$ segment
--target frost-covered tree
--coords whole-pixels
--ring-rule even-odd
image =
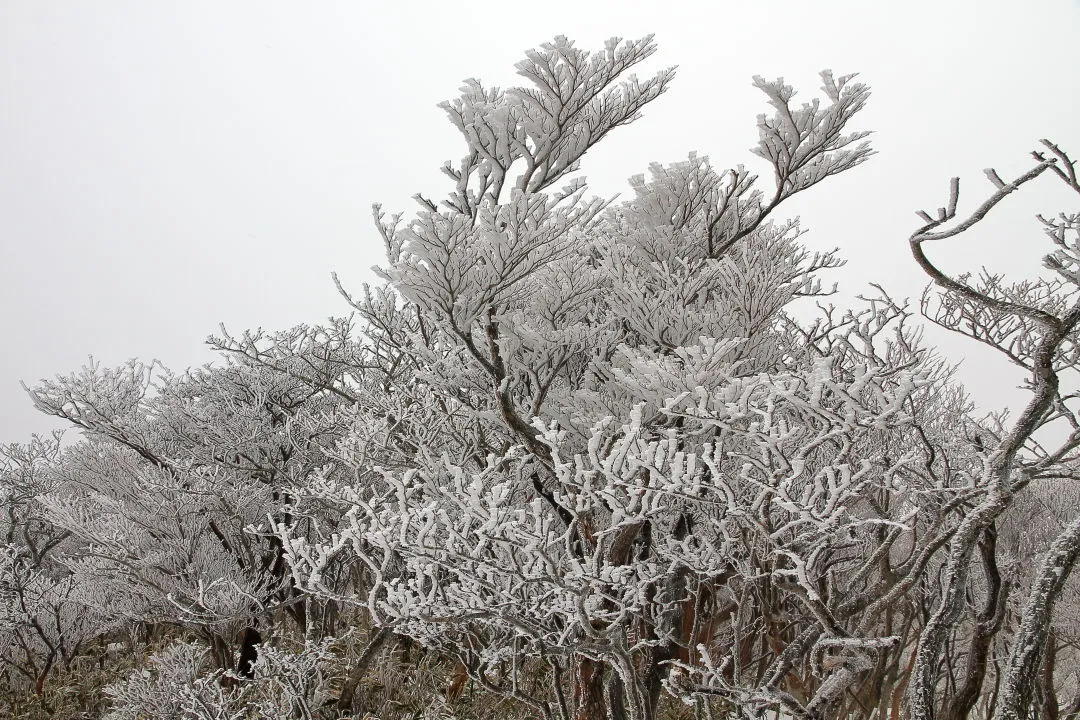
[[[249,718],[295,718],[299,720],[312,720],[323,715],[321,711],[330,694],[330,684],[336,677],[334,669],[343,665],[330,649],[330,643],[325,641],[290,652],[269,644],[260,645],[250,681],[245,682],[209,662],[207,649],[199,644],[187,642],[176,643],[151,656],[147,665],[105,689],[113,707],[103,716],[105,720],[241,720]],[[222,682],[223,677],[234,682]]]
[[[35,437],[28,445],[12,444],[0,447],[0,642],[0,686],[5,696],[15,698],[29,689],[39,696],[44,692],[46,680],[55,669],[68,666],[86,642],[103,629],[99,618],[77,602],[80,588],[70,571],[61,564],[60,558],[75,547],[68,533],[48,519],[42,499],[58,488],[60,481],[53,468],[60,451],[60,434],[49,437]]]
[[[978,420],[951,372],[923,347],[905,308],[883,293],[848,313],[824,307],[818,320],[801,326],[783,312],[798,297],[826,294],[815,277],[840,261],[802,248],[798,224],[770,218],[783,200],[869,157],[863,133],[845,130],[868,96],[865,86],[823,72],[825,99],[795,108],[790,86],[757,78],[774,111],[760,117],[757,155],[771,164],[775,185],[765,191],[743,166],[720,172],[698,155],[631,180],[634,197],[620,205],[586,198],[584,180],[570,175],[589,147],[664,91],[671,73],[614,83],[653,51],[649,38],[587,54],[560,37],[517,65],[532,86],[498,91],[470,80],[460,98],[443,106],[469,147],[462,163],[443,166],[456,187],[440,204],[423,197],[412,221],[374,211],[389,254],[384,286],[352,301],[368,328],[393,406],[360,411],[350,433],[301,493],[295,513],[332,512],[320,542],[278,523],[295,573],[309,591],[365,606],[374,623],[453,654],[478,685],[517,699],[546,717],[653,717],[662,689],[691,703],[717,697],[741,713],[770,707],[804,717],[896,715],[910,694],[912,712],[967,717],[991,674],[1001,690],[997,713],[1025,707],[1048,625],[1072,561],[1069,523],[1052,543],[1022,611],[1008,595],[1023,573],[998,543],[998,518],[1032,478],[1070,477],[1074,437],[1053,451],[1031,444],[1038,428],[1073,418],[1055,375],[1071,362],[1073,217],[1044,222],[1060,249],[1047,263],[1063,280],[1006,287],[998,277],[949,279],[926,258],[922,244],[967,230],[1010,190],[1050,168],[1075,187],[1072,164],[1059,149],[1012,185],[993,179],[1001,191],[954,230],[937,229],[955,215],[955,199],[911,239],[916,259],[945,291],[939,303],[923,298],[930,319],[1000,348],[1033,373],[1033,402],[1011,426],[1001,416]],[[368,579],[351,594],[333,590],[325,578],[350,565]],[[989,660],[1004,648],[1011,658],[1000,674]]]
[[[117,619],[176,625],[194,630],[204,639],[221,667],[249,674],[265,624],[280,614],[293,618],[300,633],[319,633],[327,608],[316,605],[317,617],[310,617],[308,599],[292,585],[278,538],[267,530],[270,516],[282,519],[281,508],[291,500],[286,493],[324,460],[317,446],[321,435],[332,432],[333,422],[297,419],[332,416],[334,399],[291,377],[237,357],[220,367],[195,369],[179,376],[163,371],[155,382],[151,368],[134,362],[113,370],[91,364],[80,373],[39,384],[31,393],[40,409],[68,420],[85,431],[87,439],[67,450],[53,470],[65,484],[40,500],[49,521],[82,541],[83,547],[64,561],[81,587],[81,601]]]
[[[1030,401],[1013,421],[1005,412],[978,418],[953,369],[924,344],[912,310],[877,285],[850,310],[826,305],[822,274],[843,264],[835,252],[810,252],[797,222],[779,216],[783,201],[869,159],[867,133],[849,128],[870,94],[854,77],[821,73],[823,96],[801,105],[783,80],[753,79],[770,106],[751,152],[771,170],[768,184],[741,165],[722,170],[697,153],[630,179],[631,197],[621,202],[590,198],[578,169],[586,152],[615,128],[632,123],[673,81],[670,68],[642,80],[629,73],[654,53],[652,39],[612,40],[593,54],[558,36],[517,64],[526,86],[498,90],[468,80],[459,98],[441,105],[466,142],[465,157],[442,168],[454,186],[440,202],[419,196],[415,216],[373,214],[388,253],[381,284],[347,297],[355,317],[278,332],[222,333],[208,340],[225,362],[177,374],[135,362],[43,381],[29,392],[40,410],[72,422],[85,439],[62,450],[57,438],[0,449],[0,660],[10,687],[35,689],[93,645],[102,666],[121,621],[154,627],[159,646],[131,672],[104,680],[112,718],[332,717],[368,711],[363,683],[373,668],[398,666],[421,645],[426,669],[453,662],[445,697],[428,704],[427,714],[459,710],[467,687],[511,701],[497,707],[550,720],[652,719],[682,702],[698,717],[896,718],[1053,717],[1080,711],[1080,649],[1072,625],[1080,593],[1071,572],[1080,551],[1080,498],[1074,491],[1080,423],[1075,415],[1076,325],[1080,320],[1080,221],[1075,214],[1040,220],[1056,249],[1044,260],[1051,278],[1010,284],[997,275],[948,275],[931,260],[930,245],[970,230],[1010,192],[1048,173],[1080,192],[1073,160],[1046,140],[1033,169],[1008,184],[988,170],[997,192],[961,221],[955,182],[949,203],[911,236],[911,251],[939,289],[924,295],[919,308],[930,321],[1001,351],[1029,374]],[[820,299],[814,315],[790,310],[810,297]]]
[[[611,44],[593,56],[561,38],[531,53],[517,68],[534,86],[491,91],[472,80],[459,100],[443,105],[469,146],[461,165],[443,167],[457,187],[440,206],[427,199],[411,223],[375,212],[391,261],[383,271],[391,287],[353,301],[378,338],[410,359],[410,367],[385,370],[402,410],[391,428],[372,419],[360,424],[307,489],[305,499],[338,508],[341,520],[316,544],[281,525],[291,564],[308,589],[362,604],[377,623],[457,654],[477,683],[520,700],[546,715],[652,717],[665,683],[679,697],[719,696],[742,708],[781,704],[790,712],[819,716],[833,710],[898,639],[882,632],[876,615],[918,584],[934,548],[889,564],[891,547],[925,540],[940,548],[945,530],[921,531],[920,513],[940,510],[916,495],[935,491],[934,443],[940,444],[943,369],[919,348],[902,308],[883,297],[858,312],[799,329],[782,312],[795,298],[823,293],[814,275],[837,264],[835,256],[803,250],[797,224],[769,220],[782,200],[866,159],[871,151],[846,125],[867,100],[866,87],[823,72],[825,100],[795,107],[789,85],[756,79],[775,112],[760,117],[758,154],[773,167],[774,187],[765,192],[742,166],[721,173],[697,155],[633,180],[634,198],[618,206],[585,198],[581,179],[552,192],[589,146],[665,89],[671,71],[609,88],[620,73],[653,52],[650,40]],[[325,569],[352,562],[371,576],[372,587],[349,598],[322,586]],[[552,691],[538,692],[523,677],[546,667]]]
[[[971,479],[973,507],[964,516],[949,543],[947,561],[942,573],[942,593],[920,636],[910,689],[912,718],[926,720],[936,716],[941,649],[963,610],[972,562],[979,541],[1031,483],[1076,478],[1080,429],[1076,413],[1077,327],[1080,322],[1080,215],[1065,213],[1051,219],[1038,216],[1055,249],[1043,258],[1051,277],[1014,282],[987,272],[951,276],[930,260],[928,245],[972,230],[1002,199],[1047,172],[1080,193],[1074,161],[1054,143],[1043,139],[1043,150],[1032,152],[1037,165],[1008,183],[991,168],[985,172],[996,191],[966,218],[958,219],[959,179],[952,180],[948,206],[939,209],[935,217],[920,211],[924,223],[910,238],[912,255],[939,291],[924,293],[923,310],[934,323],[969,337],[1000,352],[1026,372],[1025,386],[1032,396],[1014,421],[999,419],[980,452],[983,459],[981,471]],[[1041,557],[1032,578],[1001,678],[995,718],[1027,718],[1055,607],[1080,552],[1080,515],[1068,520]],[[1056,426],[1066,429],[1065,439],[1054,442],[1038,432]]]

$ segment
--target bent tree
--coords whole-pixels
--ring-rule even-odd
[[[960,179],[952,179],[948,206],[938,210],[936,217],[920,211],[925,224],[910,236],[913,257],[939,290],[923,294],[923,311],[932,322],[991,347],[1023,369],[1030,399],[1013,423],[998,422],[991,436],[993,443],[982,451],[982,469],[972,480],[975,502],[960,522],[949,545],[940,596],[919,640],[910,693],[911,716],[919,720],[934,718],[937,711],[941,647],[963,609],[968,578],[977,543],[1016,500],[1017,495],[1030,484],[1053,479],[1076,479],[1080,426],[1076,415],[1077,327],[1080,317],[1080,214],[1062,213],[1053,219],[1038,217],[1056,250],[1044,256],[1044,266],[1053,273],[1051,279],[1011,282],[985,271],[974,279],[970,274],[954,277],[941,270],[929,257],[926,245],[968,232],[1008,195],[1047,172],[1080,193],[1075,162],[1053,142],[1042,140],[1043,150],[1032,152],[1036,165],[1011,182],[1004,182],[992,168],[985,172],[996,191],[966,218],[956,222]],[[1050,627],[1051,614],[1080,552],[1080,518],[1067,521],[1042,558],[1031,581],[1000,682],[1001,690],[995,718],[1027,718]],[[1063,441],[1046,447],[1036,433],[1055,424],[1068,432]]]

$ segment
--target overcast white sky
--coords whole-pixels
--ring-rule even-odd
[[[949,176],[961,175],[963,208],[986,196],[981,169],[994,164],[1007,180],[1030,165],[1027,154],[1039,137],[1051,137],[1080,158],[1080,83],[1076,56],[1080,7],[1078,0],[862,2],[498,1],[440,2],[112,1],[5,0],[0,3],[0,320],[0,442],[21,441],[57,425],[34,411],[18,383],[77,370],[90,355],[111,366],[134,356],[180,369],[213,358],[201,341],[223,321],[230,329],[281,328],[348,312],[328,276],[335,269],[352,288],[372,278],[368,268],[382,261],[380,242],[369,221],[372,201],[412,212],[411,194],[443,195],[441,163],[462,156],[463,145],[435,103],[455,95],[462,79],[474,76],[496,85],[517,84],[512,66],[527,49],[562,33],[591,49],[610,36],[655,34],[660,47],[650,66],[680,65],[674,86],[639,122],[612,135],[586,157],[583,170],[599,195],[626,190],[625,179],[655,161],[676,162],[695,149],[722,166],[752,162],[756,114],[765,110],[764,97],[750,86],[752,75],[783,76],[808,99],[817,92],[817,71],[859,72],[875,93],[858,126],[875,130],[876,155],[869,164],[805,194],[788,208],[812,231],[805,240],[817,249],[838,245],[851,263],[833,277],[852,295],[876,279],[897,295],[917,295],[924,281],[907,255],[906,238],[917,223],[913,210],[943,205]],[[965,241],[933,249],[950,269],[990,267],[1032,273],[1045,246],[1032,214],[1077,209],[1077,202],[1045,180]],[[1019,378],[1005,366],[982,355],[967,365],[969,383],[981,404],[993,407]],[[951,343],[947,352],[959,360],[966,345]]]

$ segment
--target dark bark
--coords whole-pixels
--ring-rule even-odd
[[[1056,665],[1057,645],[1056,639],[1051,631],[1047,639],[1041,676],[1041,693],[1042,705],[1040,715],[1045,720],[1058,720],[1059,714],[1059,705],[1054,681],[1054,677]]]
[[[937,708],[938,667],[945,642],[962,613],[971,560],[978,538],[1009,506],[1018,484],[1013,472],[1018,453],[1044,420],[1059,395],[1059,381],[1054,362],[1061,345],[1080,321],[1080,307],[1074,307],[1061,317],[1054,316],[1041,308],[1014,303],[979,291],[939,270],[924,253],[924,242],[949,238],[964,232],[980,220],[1009,193],[1043,173],[1051,164],[1044,161],[1011,183],[1003,186],[967,219],[948,230],[931,232],[955,217],[959,180],[953,179],[949,208],[935,220],[923,213],[927,223],[909,238],[910,249],[916,261],[937,286],[983,310],[1008,318],[1022,318],[1036,326],[1037,339],[1030,356],[1032,396],[1012,428],[989,454],[989,467],[981,480],[987,495],[962,521],[953,536],[943,579],[944,586],[940,600],[925,626],[916,653],[916,663],[912,674],[909,697],[909,715],[912,720],[934,720]]]
[[[967,652],[965,674],[959,687],[947,704],[943,712],[943,720],[966,720],[980,696],[987,671],[989,654],[995,636],[1002,624],[1009,586],[1003,585],[996,561],[996,530],[992,524],[984,532],[979,545],[984,575],[987,583],[987,594],[982,608],[976,618]]]
[[[211,654],[213,656],[216,667],[222,670],[228,671],[233,669],[233,657],[231,649],[225,639],[219,633],[213,632],[210,637]]]
[[[254,677],[254,666],[258,653],[258,646],[262,641],[261,634],[255,625],[251,625],[243,630],[240,642],[236,671],[240,677],[250,679]]]
[[[574,720],[608,720],[606,709],[604,681],[603,683],[604,668],[601,663],[586,657],[579,656],[575,661],[573,682],[574,714]]]
[[[617,673],[611,672],[606,687],[609,720],[641,720],[638,718],[629,718],[627,715],[627,710],[625,702],[625,696],[626,688],[620,676]]]
[[[1077,517],[1056,537],[1039,567],[1028,594],[1003,682],[996,720],[1025,720],[1028,716],[1049,631],[1053,608],[1060,595],[1080,553],[1080,517]]]

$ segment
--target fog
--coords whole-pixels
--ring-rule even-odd
[[[438,167],[463,155],[463,143],[435,104],[452,96],[467,76],[504,86],[518,82],[512,67],[525,51],[561,33],[592,49],[611,36],[635,37],[654,32],[660,49],[645,69],[680,65],[674,85],[637,123],[617,131],[586,156],[582,171],[598,195],[626,191],[626,177],[699,151],[719,166],[744,163],[768,175],[747,150],[756,142],[755,116],[768,109],[751,76],[784,77],[808,100],[818,93],[817,71],[859,72],[875,93],[855,127],[871,129],[878,154],[864,166],[809,191],[788,204],[786,215],[800,214],[813,249],[839,248],[849,264],[826,279],[841,284],[840,305],[878,281],[897,297],[917,296],[926,281],[908,255],[906,239],[919,222],[913,212],[946,204],[949,177],[961,176],[961,213],[984,199],[991,189],[981,170],[992,165],[1008,180],[1028,168],[1038,139],[1047,136],[1080,157],[1075,39],[1080,31],[1080,4],[1074,0],[1016,2],[726,2],[362,3],[208,2],[11,2],[0,5],[0,311],[7,342],[0,357],[0,442],[20,441],[59,425],[35,412],[18,383],[77,370],[91,356],[109,366],[135,356],[177,369],[214,359],[201,341],[223,322],[230,330],[282,328],[349,312],[328,276],[336,270],[348,288],[375,280],[369,269],[382,261],[381,242],[370,221],[371,203],[412,212],[414,192],[437,198],[448,188]],[[931,248],[947,270],[977,269],[982,264],[1020,276],[1035,274],[1047,245],[1032,215],[1076,209],[1077,201],[1048,177],[1012,199],[968,237]],[[942,352],[955,362],[970,354],[962,375],[981,407],[1014,403],[1020,374],[962,341],[947,341]]]

